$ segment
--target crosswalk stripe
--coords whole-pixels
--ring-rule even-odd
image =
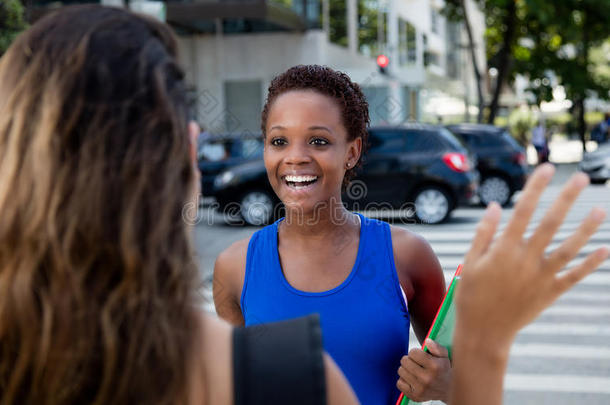
[[[474,237],[475,233],[474,231],[462,231],[453,232],[443,231],[418,232],[418,234],[431,243],[446,242],[451,243],[469,241]],[[553,240],[555,242],[559,242],[569,237],[573,231],[561,231],[556,234]],[[594,234],[595,240],[610,240],[610,231],[601,231]],[[529,232],[523,236],[528,237],[534,232]]]
[[[554,392],[610,394],[610,377],[574,375],[550,375],[528,374],[506,374],[504,381],[504,390],[511,391]]]
[[[431,246],[436,255],[464,255],[470,248],[470,242],[466,243],[438,244],[432,243]],[[580,250],[579,255],[586,255],[606,245],[607,244],[592,242],[585,246]],[[547,249],[547,254],[560,246],[560,243],[552,243]]]
[[[573,291],[569,291],[561,297],[559,301],[574,299],[583,301],[598,302],[602,302],[610,304],[610,296],[607,291],[599,292],[595,291],[583,292]]]
[[[581,285],[597,285],[610,286],[610,274],[606,273],[597,272],[592,274],[591,274],[586,277],[577,284]],[[457,266],[464,261],[460,259],[453,259],[451,260],[441,260],[441,265],[443,269],[444,276],[446,281],[451,279],[454,273]]]
[[[585,323],[550,323],[536,322],[524,328],[519,334],[522,335],[558,335],[589,336],[610,336],[610,325],[606,324]]]
[[[598,345],[594,346],[541,343],[521,343],[512,345],[510,353],[510,357],[533,357],[556,358],[556,359],[563,358],[592,359],[601,360],[610,360],[610,347],[601,347]]]
[[[580,305],[554,305],[543,312],[544,314],[561,315],[569,315],[592,316],[599,316],[610,315],[610,307],[603,307],[587,305],[588,306]]]

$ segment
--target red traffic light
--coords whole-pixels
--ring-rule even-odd
[[[382,68],[386,68],[388,66],[389,62],[389,58],[385,55],[382,54],[377,56],[377,62],[378,66]]]

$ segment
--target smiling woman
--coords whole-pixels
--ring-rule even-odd
[[[342,201],[341,193],[360,164],[367,145],[369,120],[368,105],[360,88],[345,74],[326,67],[312,65],[294,67],[272,80],[262,117],[265,168],[273,191],[286,207],[286,217],[229,247],[218,257],[215,268],[214,298],[218,315],[238,325],[251,325],[293,318],[313,313],[320,314],[325,348],[343,370],[363,404],[387,404],[395,401],[399,394],[398,387],[417,400],[446,399],[451,371],[446,351],[433,345],[431,355],[416,349],[407,356],[410,320],[419,339],[423,341],[444,293],[444,280],[438,260],[424,240],[408,231],[348,211]],[[404,367],[400,376],[396,373],[402,359]]]

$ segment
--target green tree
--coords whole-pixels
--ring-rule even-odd
[[[523,27],[529,41],[517,46],[514,51],[515,62],[514,71],[526,75],[536,84],[550,72],[558,78],[560,84],[564,86],[568,99],[572,100],[578,132],[584,148],[586,140],[585,99],[592,94],[607,99],[610,81],[603,66],[608,64],[598,50],[610,36],[610,14],[607,9],[608,5],[607,0],[564,0],[560,2],[550,2],[542,0],[526,0],[526,7],[523,19]],[[552,98],[548,82],[540,86],[534,86],[535,93],[538,102]]]
[[[20,32],[26,28],[24,16],[25,9],[19,0],[0,0],[0,56],[6,51],[14,39]]]

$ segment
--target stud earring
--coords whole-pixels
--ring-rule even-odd
[[[348,161],[348,163],[346,163],[346,167],[349,168],[351,167],[351,165]]]

